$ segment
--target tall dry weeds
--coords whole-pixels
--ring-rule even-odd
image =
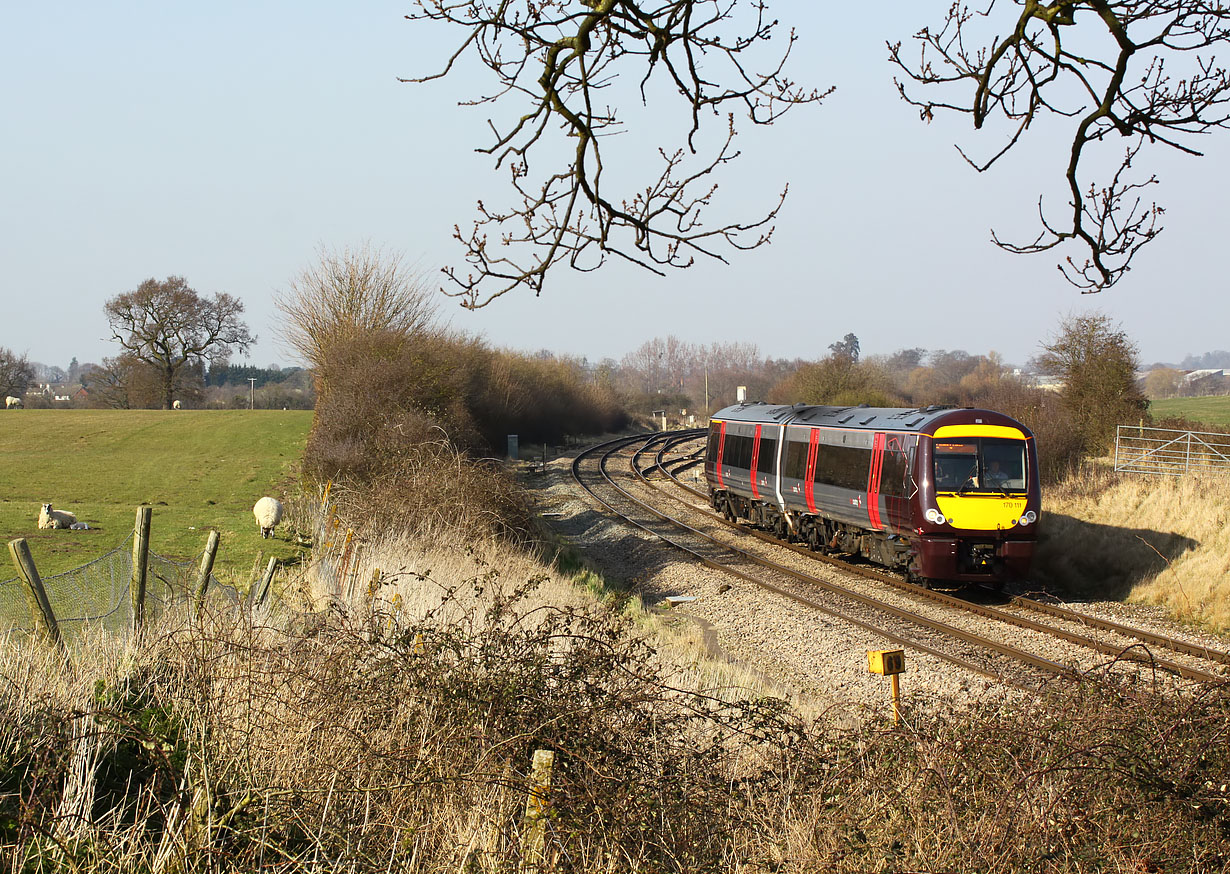
[[[530,759],[535,749],[553,749],[556,761],[545,839],[547,870],[557,872],[861,872],[870,870],[1035,871],[1221,871],[1230,853],[1230,760],[1217,752],[1230,738],[1230,686],[1198,687],[1168,698],[1094,679],[1032,699],[995,697],[961,710],[909,710],[901,727],[873,720],[845,729],[802,718],[782,699],[730,683],[723,669],[700,673],[646,634],[647,624],[617,602],[597,600],[531,555],[490,542],[477,547],[463,529],[437,527],[426,541],[387,536],[366,544],[348,575],[308,579],[329,562],[306,562],[283,593],[304,593],[299,609],[207,612],[194,618],[169,611],[140,645],[90,635],[73,649],[71,672],[56,651],[13,637],[0,650],[0,855],[13,871],[290,872],[509,872],[521,865]]]
[[[1035,572],[1042,581],[1081,596],[1120,598],[1162,606],[1175,617],[1216,630],[1230,630],[1230,483],[1217,476],[1162,477],[1118,474],[1103,460],[1086,462],[1065,479],[1044,492],[1044,512]]]

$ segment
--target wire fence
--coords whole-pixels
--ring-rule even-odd
[[[135,624],[132,590],[135,533],[130,533],[124,541],[101,557],[70,571],[42,578],[42,584],[61,637],[71,640],[90,627],[121,636],[132,634]],[[367,579],[362,544],[332,511],[328,487],[305,515],[311,519],[311,551],[294,578],[311,591],[309,601],[319,597],[343,607],[357,596],[369,595],[375,584]],[[199,561],[182,561],[148,552],[143,621],[155,621],[173,605],[190,603],[198,596]],[[207,605],[214,609],[261,608],[266,616],[300,614],[304,606],[293,596],[294,605],[274,595],[272,581],[280,563],[272,558],[262,580],[259,566],[253,568],[252,588],[247,597],[211,573],[206,592]],[[37,629],[25,582],[16,576],[0,581],[0,634],[30,635]]]
[[[135,625],[130,587],[134,568],[131,544],[134,536],[130,533],[124,542],[99,558],[70,571],[43,578],[43,584],[62,636],[70,639],[87,627],[99,628],[116,635],[129,634]],[[185,602],[194,597],[198,570],[194,561],[180,561],[150,552],[148,559],[145,610],[145,620],[156,620],[170,605]],[[22,581],[14,577],[0,582],[0,633],[30,634],[35,628]],[[236,607],[244,600],[236,588],[219,582],[211,573],[207,597],[212,605]]]

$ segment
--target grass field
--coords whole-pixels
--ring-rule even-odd
[[[1212,396],[1208,397],[1155,399],[1150,401],[1149,411],[1156,418],[1180,416],[1192,421],[1221,426],[1230,426],[1230,396]]]
[[[285,496],[313,419],[310,411],[223,411],[21,410],[0,412],[0,531],[5,541],[25,537],[41,574],[46,577],[84,564],[120,545],[132,530],[137,505],[153,506],[151,549],[162,556],[193,560],[201,555],[210,527],[219,530],[222,539],[215,568],[222,578],[246,579],[259,553],[288,560],[301,552],[281,528],[270,541],[261,539],[250,508],[261,495]],[[73,513],[91,527],[88,531],[38,530],[37,517],[42,502]],[[0,580],[17,574],[6,553]]]

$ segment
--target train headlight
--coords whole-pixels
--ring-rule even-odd
[[[1037,519],[1037,514],[1032,510],[1026,512],[1017,522],[1022,526],[1026,526],[1034,523]]]
[[[928,508],[924,515],[926,520],[934,524],[943,524],[947,521],[944,515],[938,510],[934,508]]]

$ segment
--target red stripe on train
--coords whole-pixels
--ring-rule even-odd
[[[885,433],[875,433],[873,439],[872,459],[869,473],[868,492],[868,510],[871,527],[876,530],[883,528],[879,511],[879,499],[885,443]]]

